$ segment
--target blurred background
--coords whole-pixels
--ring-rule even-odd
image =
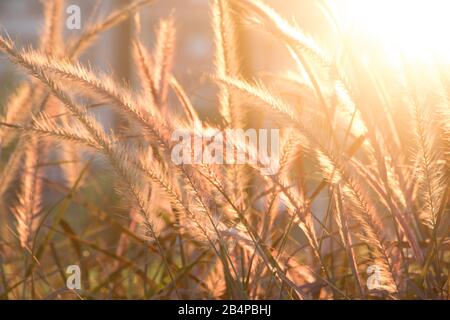
[[[141,9],[142,30],[145,36],[142,40],[151,49],[155,43],[155,31],[159,19],[173,14],[176,20],[177,38],[174,73],[202,115],[214,117],[215,111],[215,86],[207,76],[212,70],[212,57],[214,48],[208,0],[160,0]],[[129,50],[133,24],[129,21],[105,33],[81,59],[85,63],[89,63],[99,69],[113,73],[117,78],[133,84],[135,77]],[[261,70],[276,71],[291,63],[287,51],[277,45],[275,40],[261,32],[256,34],[246,22],[240,22],[240,26],[243,73],[250,78]],[[43,20],[40,0],[0,0],[0,29],[21,43],[37,43]],[[321,32],[327,24],[317,5],[317,1],[305,0],[266,1],[287,18],[295,19],[307,33],[314,30],[314,36],[324,39]],[[71,0],[66,2],[66,7],[73,4],[78,5],[81,9],[81,28],[118,8],[129,4],[130,0],[104,0],[93,1]],[[6,93],[12,91],[22,75],[1,56],[0,61],[0,101],[3,105]],[[65,29],[67,38],[81,31],[71,30]],[[252,37],[246,34],[251,31]]]

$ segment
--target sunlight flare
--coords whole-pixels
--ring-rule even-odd
[[[385,0],[341,0],[341,12],[347,28],[351,29],[363,38],[373,40],[382,44],[391,57],[395,52],[411,60],[427,62],[434,58],[444,59],[447,63],[450,58],[450,43],[448,35],[450,28],[450,20],[447,16],[450,12],[450,1],[444,0],[397,0],[393,1]]]

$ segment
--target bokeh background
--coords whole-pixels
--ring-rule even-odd
[[[210,20],[209,0],[159,0],[141,10],[142,27],[145,34],[144,43],[151,48],[155,42],[155,29],[160,18],[174,15],[176,19],[177,41],[174,72],[198,110],[205,116],[216,113],[215,88],[207,76],[212,70],[213,41]],[[112,72],[116,77],[132,84],[136,81],[129,50],[133,23],[128,22],[106,32],[82,58],[82,62],[89,63],[99,69]],[[252,32],[251,38],[248,34],[251,29],[244,20],[240,26],[243,71],[249,78],[261,71],[279,70],[290,63],[288,54],[271,38],[261,32]],[[0,29],[21,43],[36,43],[43,21],[41,0],[0,0]],[[307,33],[310,33],[323,42],[328,43],[325,38],[327,22],[321,13],[316,1],[303,0],[266,1],[287,18],[295,19]],[[105,16],[114,9],[129,4],[130,0],[105,0],[99,1],[74,0],[66,2],[66,6],[73,4],[80,5],[82,27],[101,16]],[[0,63],[0,102],[4,102],[5,94],[13,89],[21,75],[3,56]],[[66,29],[66,36],[69,37],[81,31]]]

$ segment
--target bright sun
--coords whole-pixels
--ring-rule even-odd
[[[353,30],[360,34],[380,41],[387,50],[395,50],[409,59],[415,60],[428,61],[433,57],[444,58],[448,63],[450,59],[450,0],[340,0],[346,4],[341,8],[345,19]]]

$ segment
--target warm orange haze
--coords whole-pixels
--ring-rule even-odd
[[[35,0],[27,7],[18,2],[0,2],[0,299],[198,299],[305,300],[328,299],[449,300],[450,289],[450,199],[450,2],[447,0],[304,0],[294,1],[248,0],[84,1]]]

